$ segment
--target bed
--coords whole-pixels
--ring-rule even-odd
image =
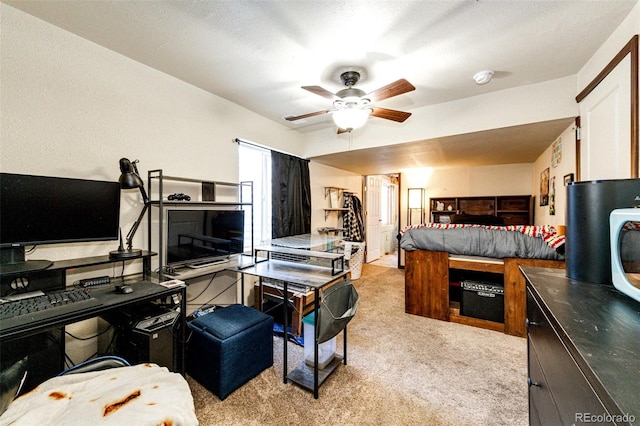
[[[532,266],[556,268],[564,268],[564,227],[515,225],[487,225],[475,223],[454,223],[448,224],[428,223],[406,227],[399,234],[400,246],[405,252],[405,309],[407,313],[491,329],[522,337],[526,336],[526,285],[519,266]],[[450,287],[452,275],[475,273],[501,275],[504,287],[504,322],[489,321],[460,315],[459,304],[450,298]]]

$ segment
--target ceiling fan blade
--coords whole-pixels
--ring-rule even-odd
[[[350,130],[342,128],[338,128],[337,130],[337,134],[341,134],[343,133],[350,132]]]
[[[415,87],[405,79],[401,79],[380,88],[366,95],[372,102],[375,102],[390,98],[395,96],[415,90]]]
[[[372,108],[371,116],[373,116],[398,122],[403,122],[413,114],[407,112],[376,107]]]
[[[302,119],[316,116],[328,113],[332,110],[321,110],[323,111],[318,111],[301,115],[297,116],[290,116],[284,117],[285,120],[290,121],[294,121]]]
[[[330,100],[335,100],[340,98],[335,95],[335,94],[319,86],[302,86],[302,89],[309,91],[317,95],[321,96]]]

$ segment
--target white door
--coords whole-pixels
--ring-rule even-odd
[[[588,96],[580,102],[581,137],[580,148],[580,181],[602,179],[627,178],[631,177],[631,150],[630,145],[631,129],[630,114],[631,96],[630,84],[631,66],[630,54],[626,56]]]
[[[381,203],[380,199],[381,185],[381,180],[379,176],[366,176],[365,199],[365,225],[366,257],[365,262],[368,263],[380,258],[380,236],[381,232],[380,217],[381,216],[380,209]]]

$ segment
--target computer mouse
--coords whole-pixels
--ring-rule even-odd
[[[128,294],[133,292],[133,288],[131,286],[127,285],[119,285],[117,286],[116,287],[116,293],[123,294]]]

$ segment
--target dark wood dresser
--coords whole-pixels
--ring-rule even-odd
[[[640,303],[620,293],[612,286],[582,282],[566,278],[564,270],[530,267],[520,267],[527,281],[527,300],[529,395],[529,417],[531,425],[630,424],[640,424]]]

